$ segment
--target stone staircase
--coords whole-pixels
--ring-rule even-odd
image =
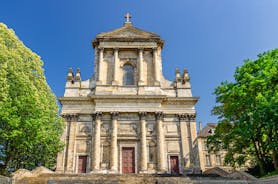
[[[43,173],[38,176],[34,177],[26,177],[18,179],[13,181],[14,184],[225,184],[245,184],[249,183],[245,180],[232,179],[221,177],[214,177],[210,176],[204,177],[187,177],[181,176],[159,175],[148,175],[140,174],[120,175],[90,174],[67,174],[47,173]]]

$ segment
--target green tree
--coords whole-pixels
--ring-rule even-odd
[[[246,163],[257,164],[262,175],[271,168],[271,164],[278,171],[278,85],[278,48],[259,55],[256,61],[246,60],[243,66],[237,68],[234,75],[235,82],[223,82],[215,90],[216,99],[217,105],[213,108],[212,113],[218,116],[220,122],[215,131],[215,135],[208,137],[208,143],[213,151],[221,149],[226,149],[227,153],[225,157],[225,162],[233,166],[239,166]]]
[[[37,166],[42,165],[51,168],[55,166],[56,155],[63,147],[60,138],[63,129],[61,120],[58,115],[58,108],[55,97],[48,85],[46,81],[42,67],[43,63],[38,55],[34,53],[29,49],[20,41],[12,30],[7,28],[6,24],[0,23],[0,174],[7,175],[20,168],[32,169]]]

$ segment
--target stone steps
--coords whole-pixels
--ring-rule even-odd
[[[125,175],[119,175],[89,174],[58,174],[55,173],[51,174],[42,174],[36,177],[23,178],[17,181],[12,182],[15,184],[213,184],[217,183],[218,184],[245,184],[249,182],[242,180],[237,180],[219,177],[186,177],[182,176],[178,177],[168,176],[146,175],[137,174]]]

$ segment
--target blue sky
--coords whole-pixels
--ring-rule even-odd
[[[197,105],[197,121],[208,122],[217,122],[217,117],[211,116],[210,112],[215,103],[214,88],[225,80],[232,81],[234,72],[236,67],[242,65],[245,59],[255,59],[258,54],[278,47],[278,0],[175,0],[171,1],[161,0],[82,0],[8,0],[0,2],[0,22],[4,22],[8,27],[14,29],[19,38],[31,49],[42,57],[47,80],[54,93],[58,96],[63,96],[66,75],[69,67],[81,68],[81,76],[83,80],[90,78],[93,73],[93,57],[94,53],[91,44],[96,34],[114,29],[122,26],[124,22],[124,14],[129,11],[132,15],[133,26],[159,34],[165,43],[162,55],[163,63],[163,73],[167,79],[174,80],[175,68],[188,68],[191,79],[191,84],[194,96],[199,96],[200,100]]]

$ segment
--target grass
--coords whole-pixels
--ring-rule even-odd
[[[275,171],[270,172],[260,178],[264,178],[276,175],[278,175],[278,171],[277,170]]]

